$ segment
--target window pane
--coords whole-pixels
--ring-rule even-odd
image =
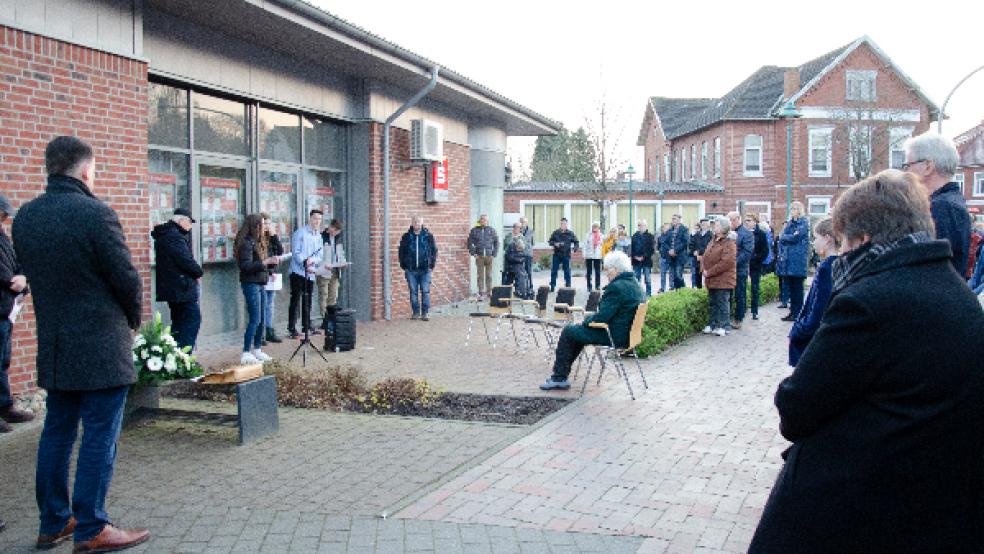
[[[241,103],[198,93],[194,93],[194,145],[196,149],[238,155],[248,155],[246,136],[246,105]]]
[[[762,144],[762,137],[757,135],[748,135],[745,140],[745,144],[746,148],[751,148],[760,147]]]
[[[186,154],[148,150],[148,184],[150,196],[150,206],[151,224],[155,225],[163,222],[171,217],[175,208],[190,208],[190,190],[188,184],[188,158]]]
[[[306,221],[307,214],[313,209],[321,209],[325,226],[333,219],[337,218],[344,221],[340,192],[342,174],[336,172],[313,170],[306,170],[304,175],[305,187],[305,207],[304,212]]]
[[[188,148],[188,102],[187,91],[156,83],[150,83],[148,91],[149,100],[148,113],[148,142],[152,145],[168,146],[182,148]]]
[[[201,200],[201,213],[200,217],[202,248],[202,259],[206,262],[233,261],[233,242],[244,216],[245,207],[246,173],[245,169],[199,164],[199,180]]]
[[[345,167],[344,159],[345,155],[345,126],[336,123],[309,118],[303,118],[303,129],[305,145],[305,164],[340,169]]]
[[[584,204],[575,204],[571,206],[571,228],[579,240],[583,240],[583,238],[590,229],[592,218],[592,206]]]
[[[751,172],[760,171],[760,164],[759,160],[760,156],[760,151],[756,149],[751,149],[745,151],[745,166],[746,170]]]
[[[297,173],[259,171],[260,212],[270,215],[274,234],[278,235],[285,251],[290,251],[290,239],[293,232],[297,227],[296,195],[297,191]]]
[[[544,206],[544,217],[543,224],[545,237],[544,242],[548,240],[553,231],[559,228],[560,221],[564,216],[564,204],[551,204]]]
[[[259,108],[258,135],[259,158],[294,163],[300,163],[300,119],[297,115],[261,108]]]

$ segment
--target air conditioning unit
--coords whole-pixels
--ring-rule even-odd
[[[412,120],[411,137],[411,152],[410,156],[412,160],[435,161],[443,161],[443,127],[438,123],[423,119]]]

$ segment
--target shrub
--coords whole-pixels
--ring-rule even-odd
[[[373,386],[367,393],[356,398],[363,410],[372,413],[380,413],[399,412],[412,406],[427,407],[435,401],[443,392],[432,389],[426,381],[409,378],[390,378],[382,381]]]
[[[647,357],[656,354],[698,332],[709,322],[709,310],[706,289],[685,288],[667,292],[650,298],[642,341],[636,352],[641,357]],[[779,295],[778,281],[774,273],[763,277],[760,282],[760,304],[771,302],[777,299]],[[749,281],[747,299],[751,296]]]
[[[550,254],[544,254],[539,257],[538,262],[539,266],[544,269],[547,269],[551,267],[552,259]]]

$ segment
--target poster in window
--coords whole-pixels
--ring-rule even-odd
[[[209,177],[200,178],[202,211],[201,218],[203,259],[207,262],[216,262],[233,260],[233,246],[238,227],[240,210],[239,201],[241,182],[236,179]]]
[[[273,233],[279,236],[285,251],[290,251],[290,236],[293,207],[292,199],[294,188],[291,183],[284,183],[268,181],[260,183],[260,211],[270,215]]]

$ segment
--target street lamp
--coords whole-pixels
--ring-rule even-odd
[[[625,172],[628,177],[628,185],[629,207],[630,212],[629,215],[629,233],[632,233],[634,228],[633,217],[634,214],[633,209],[633,176],[635,172],[633,167],[630,163]]]
[[[942,124],[946,106],[954,93],[961,85],[973,75],[979,71],[984,70],[984,66],[981,66],[971,72],[962,79],[951,91],[947,96],[943,104],[940,109],[938,117],[938,134],[942,134]]]
[[[789,100],[784,105],[778,116],[779,118],[786,119],[787,125],[786,164],[786,209],[785,216],[788,220],[791,211],[792,195],[792,128],[793,120],[802,116],[797,110],[793,102]]]

